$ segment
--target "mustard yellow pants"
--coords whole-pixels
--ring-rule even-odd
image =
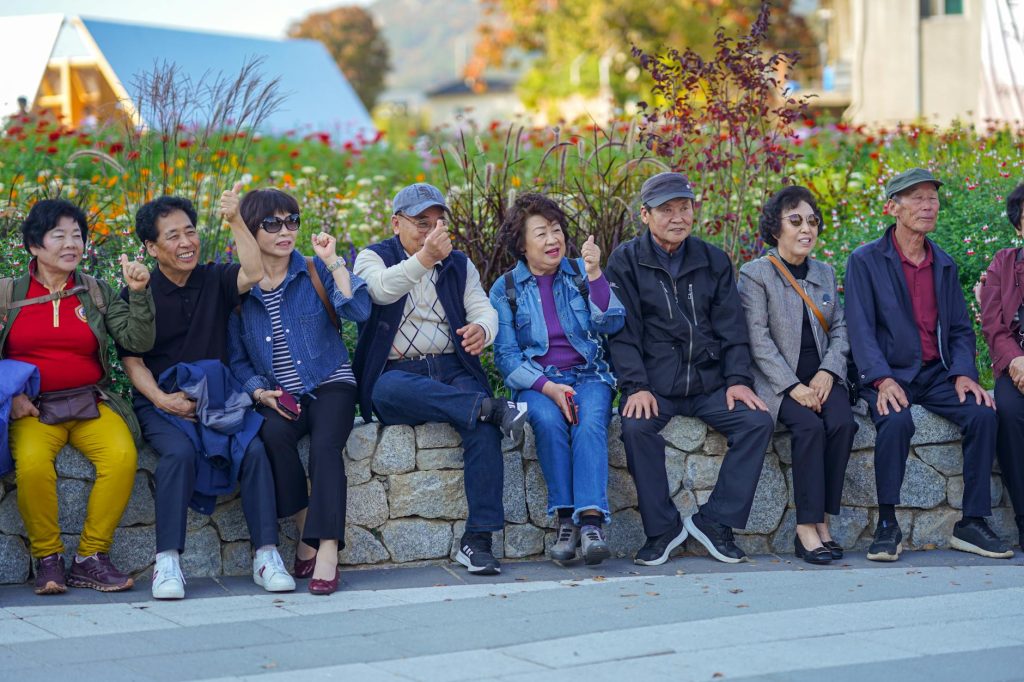
[[[55,463],[58,452],[69,443],[92,462],[96,470],[96,479],[90,495],[78,550],[80,556],[109,552],[113,535],[130,497],[136,470],[137,453],[130,431],[122,418],[105,404],[99,404],[100,417],[95,419],[71,421],[56,425],[43,424],[36,417],[28,416],[12,421],[9,428],[9,442],[15,464],[18,506],[29,538],[31,554],[36,558],[64,552],[58,519],[57,479]]]

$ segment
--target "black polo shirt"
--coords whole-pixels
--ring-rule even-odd
[[[228,365],[227,329],[229,316],[240,301],[237,284],[240,264],[200,264],[192,272],[185,284],[180,287],[171,281],[157,268],[152,271],[150,284],[155,304],[156,337],[153,349],[140,355],[118,347],[119,356],[140,357],[156,379],[167,369],[181,362],[192,362],[205,359],[218,359]],[[122,288],[121,297],[127,301],[128,289]]]

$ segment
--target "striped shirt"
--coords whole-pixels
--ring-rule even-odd
[[[296,371],[294,362],[285,339],[285,333],[281,321],[280,308],[284,287],[279,287],[271,291],[262,291],[264,303],[271,320],[273,340],[272,353],[272,367],[274,375],[281,387],[293,395],[299,395],[305,392],[301,379]],[[322,381],[320,385],[337,382],[343,382],[355,385],[356,380],[350,364],[346,362],[339,366],[332,374]]]

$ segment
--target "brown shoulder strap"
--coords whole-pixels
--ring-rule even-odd
[[[785,278],[815,315],[825,332],[828,333],[830,328],[825,319],[823,314],[813,302],[786,267],[777,259],[772,255],[768,254],[767,258]]]
[[[336,311],[329,301],[322,281],[316,269],[314,258],[306,257],[307,268],[311,281],[316,292],[323,304],[334,327],[338,328],[338,321]]]

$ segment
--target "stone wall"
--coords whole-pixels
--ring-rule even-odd
[[[467,511],[462,479],[460,437],[450,426],[436,424],[382,427],[375,423],[355,427],[345,453],[349,488],[347,546],[339,555],[342,565],[381,565],[446,559],[454,556],[454,545],[461,536]],[[914,406],[916,428],[898,515],[907,545],[916,549],[945,546],[959,513],[963,485],[959,433],[952,424]],[[546,490],[529,428],[523,443],[503,442],[505,530],[495,538],[496,555],[509,559],[540,559],[553,541],[553,523],[546,515]],[[788,434],[778,433],[768,451],[749,522],[736,541],[750,554],[791,553],[795,521]],[[725,438],[698,420],[675,417],[664,429],[669,484],[679,511],[688,515],[709,496],[727,447]],[[212,517],[190,512],[183,567],[187,576],[248,574],[251,569],[248,533],[237,494],[221,498]],[[841,516],[832,520],[833,535],[844,547],[862,549],[869,543],[876,518],[872,444],[876,435],[869,420],[858,416],[860,425],[846,478]],[[151,566],[154,552],[153,453],[143,448],[130,502],[115,536],[111,557],[125,572],[142,573]],[[609,500],[614,519],[607,533],[615,555],[630,556],[644,541],[634,485],[629,475],[616,417],[609,433]],[[68,554],[75,552],[94,471],[87,459],[69,447],[57,458],[59,517]],[[17,507],[17,491],[12,472],[0,484],[0,584],[26,581],[30,565],[25,531]],[[991,479],[994,530],[1010,540],[1016,532],[1012,511],[996,470]],[[282,521],[282,553],[290,567],[294,551],[295,525]],[[689,542],[690,550],[703,549]]]

